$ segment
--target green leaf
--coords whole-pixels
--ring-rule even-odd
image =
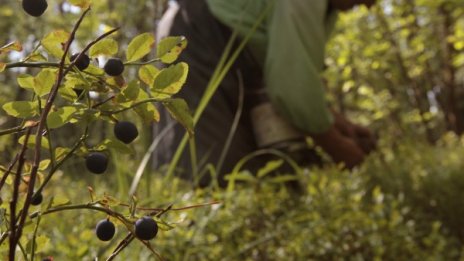
[[[133,38],[129,44],[127,49],[126,52],[126,58],[128,62],[139,60],[150,52],[155,42],[155,38],[153,34],[151,33],[143,33]]]
[[[50,93],[51,90],[56,80],[56,71],[54,70],[50,70],[46,69],[39,72],[39,74],[34,77],[34,90],[36,94],[40,97],[41,97],[49,93]]]
[[[94,57],[99,55],[103,55],[110,56],[115,55],[118,51],[118,43],[113,39],[108,38],[102,40],[98,42],[90,48],[89,53],[90,57]]]
[[[173,118],[181,124],[182,124],[189,134],[191,136],[193,135],[194,131],[193,129],[194,127],[192,115],[185,100],[181,99],[173,99],[171,100],[163,103]]]
[[[155,78],[156,78],[160,71],[159,69],[152,65],[145,65],[141,67],[140,66],[138,73],[140,79],[146,84],[151,87],[152,86],[153,86]]]
[[[185,49],[187,45],[187,41],[185,37],[181,36],[170,36],[172,37],[168,37],[161,39],[157,47],[157,57],[164,63],[171,63],[175,61],[183,50]]]
[[[38,115],[38,107],[36,103],[35,102],[25,101],[12,101],[14,102],[9,102],[5,104],[1,107],[5,110],[8,115],[18,118],[27,118],[32,117]]]
[[[47,169],[51,162],[51,160],[49,159],[44,159],[46,160],[42,160],[39,164],[39,170],[43,171]]]
[[[48,127],[52,129],[58,128],[69,122],[78,109],[76,107],[72,106],[66,106],[60,108],[56,111],[49,113],[47,120]]]
[[[180,91],[186,80],[188,72],[188,65],[183,62],[173,65],[160,71],[159,75],[155,78],[154,85],[152,91],[152,95],[156,98],[161,98],[159,99],[168,98],[179,91]]]
[[[134,80],[135,81],[131,81],[127,86],[122,89],[121,94],[128,100],[135,100],[138,98],[140,90],[140,84],[139,82]]]
[[[1,62],[0,63],[0,72],[3,72],[5,70],[6,66],[6,64]]]
[[[29,148],[35,146],[35,143],[36,135],[30,135],[28,142],[28,144],[27,144]],[[41,147],[45,149],[49,149],[49,143],[47,139],[43,137],[42,136]],[[18,139],[18,143],[22,145],[24,144],[25,138],[25,134]]]
[[[17,81],[20,87],[31,90],[34,90],[34,77],[31,75],[26,74],[22,74],[17,77]]]
[[[284,160],[279,159],[281,160],[276,160],[267,162],[265,166],[262,168],[258,170],[257,177],[260,178],[264,177],[265,176],[275,170],[279,168],[284,162]]]
[[[95,147],[95,150],[99,151],[103,151],[108,149],[112,149],[119,153],[128,154],[134,154],[135,152],[133,148],[132,148],[128,145],[116,139],[105,139],[101,144]]]
[[[71,150],[69,148],[61,147],[57,147],[55,150],[55,161],[57,161],[57,162],[63,159]]]
[[[158,110],[151,102],[147,102],[140,105],[134,108],[135,112],[141,117],[145,124],[146,123],[150,123],[154,121],[158,122],[160,118],[160,115]],[[137,99],[137,101],[142,101],[146,100],[150,98],[146,92],[142,90],[141,90]]]
[[[73,88],[71,88],[65,85],[66,86],[61,86],[58,91],[58,92],[63,99],[73,102],[74,101],[77,99],[77,95]]]
[[[63,48],[63,46],[67,41],[69,37],[69,33],[62,30],[58,30],[52,32],[48,34],[42,39],[41,43],[42,45],[49,54],[57,58],[61,59],[64,53]]]

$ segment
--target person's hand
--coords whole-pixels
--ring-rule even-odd
[[[365,154],[359,145],[352,139],[344,135],[339,131],[334,124],[329,130],[321,134],[311,135],[317,145],[321,146],[325,152],[327,152],[336,163],[343,162],[346,167],[350,169],[360,164],[365,159]]]
[[[354,140],[363,151],[367,154],[375,150],[376,146],[376,139],[372,133],[369,129],[360,125],[355,124],[351,122],[339,113],[333,111],[334,119],[334,124],[335,128],[339,130],[341,133],[343,135]]]

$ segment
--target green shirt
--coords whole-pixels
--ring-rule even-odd
[[[332,115],[326,103],[324,88],[320,75],[324,66],[325,46],[336,20],[336,13],[332,12],[328,15],[327,9],[328,5],[326,0],[207,0],[211,11],[221,22],[236,30],[242,37],[249,31],[268,4],[275,1],[273,8],[265,23],[260,26],[250,41],[249,46],[259,62],[263,65],[266,87],[271,100],[278,110],[296,126],[304,131],[311,133],[321,133],[329,129],[333,122]]]

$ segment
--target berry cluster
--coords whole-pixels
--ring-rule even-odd
[[[150,240],[155,238],[157,234],[158,230],[158,226],[155,220],[148,216],[146,216],[141,218],[136,221],[134,226],[135,236],[141,240]],[[116,231],[114,223],[107,219],[103,219],[97,223],[95,231],[98,238],[102,241],[107,241],[111,240],[114,236]]]

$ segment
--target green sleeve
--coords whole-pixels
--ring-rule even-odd
[[[326,102],[324,88],[320,74],[324,65],[325,44],[330,33],[328,24],[332,19],[327,18],[327,0],[276,0],[273,12],[269,20],[267,53],[265,60],[265,79],[269,95],[276,108],[297,127],[310,133],[321,133],[329,129],[333,123],[333,119]]]

